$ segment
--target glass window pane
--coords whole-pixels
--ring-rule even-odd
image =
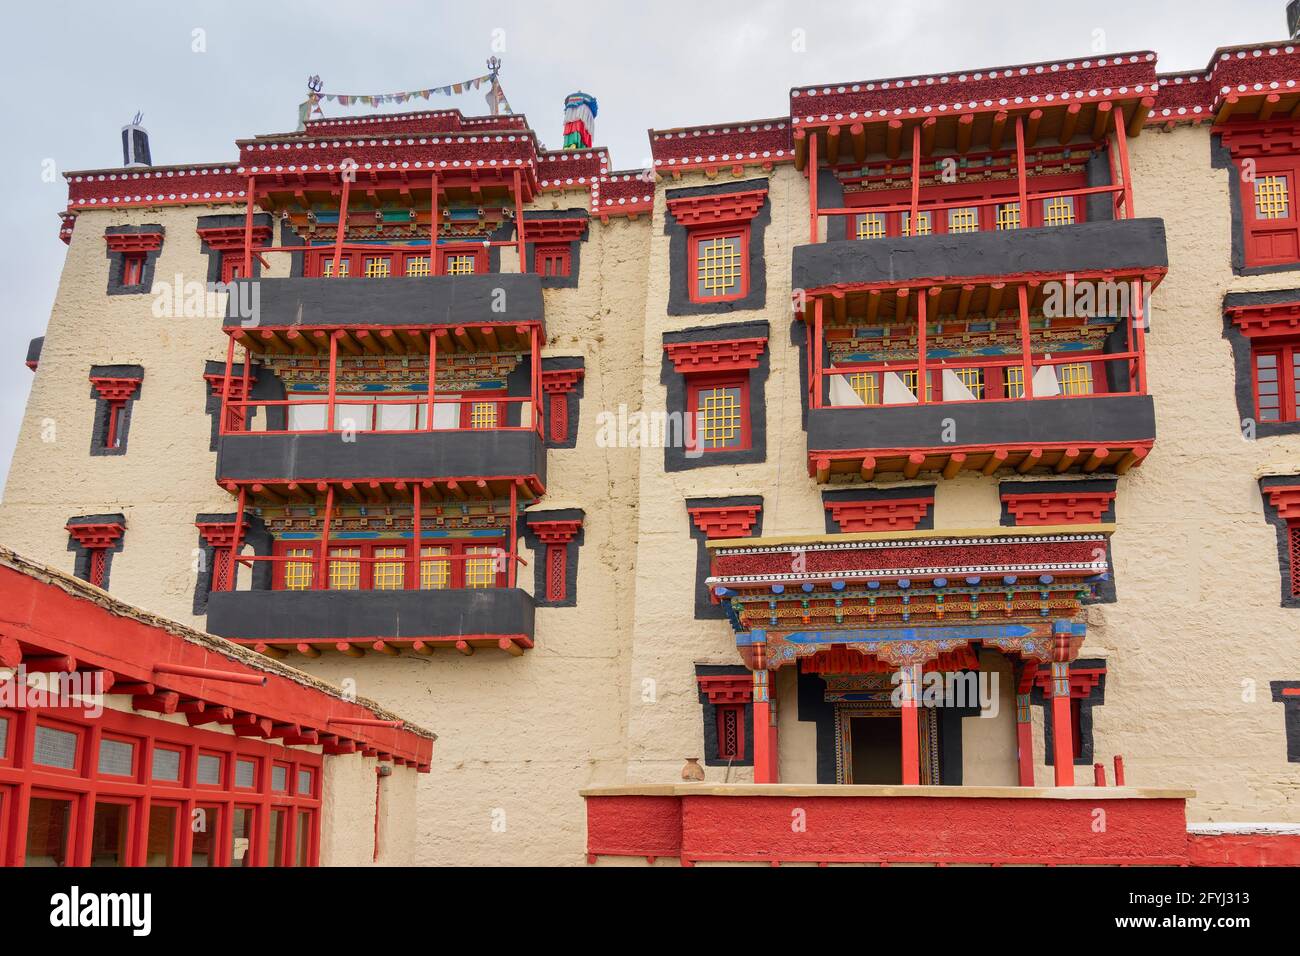
[[[7,743],[9,727],[9,719],[0,716],[0,759],[6,758],[7,752]]]
[[[253,855],[252,851],[254,812],[253,808],[243,807],[236,807],[233,812],[233,818],[232,822],[233,832],[230,866],[235,867],[247,867],[252,866]]]
[[[269,832],[268,863],[272,866],[284,866],[285,831],[287,810],[280,809],[272,811]]]
[[[1255,181],[1255,197],[1256,217],[1260,219],[1278,219],[1287,218],[1289,214],[1289,195],[1287,177],[1283,175],[1270,175],[1266,176],[1258,176]]]
[[[175,853],[179,807],[155,804],[150,807],[146,851],[146,866],[155,867],[167,867],[175,865]]]
[[[967,233],[979,231],[979,222],[978,209],[974,207],[961,207],[948,210],[948,233]]]
[[[129,829],[130,807],[124,804],[97,802],[94,809],[94,817],[91,838],[91,867],[121,867],[126,865]]]
[[[1256,363],[1259,368],[1272,368],[1276,366],[1277,358],[1275,354],[1266,353],[1256,354]]]
[[[715,298],[729,295],[739,292],[741,284],[741,238],[737,235],[698,240],[696,251],[696,266],[697,296],[701,298]]]
[[[329,577],[329,588],[337,590],[354,590],[360,588],[361,566],[361,561],[339,560],[349,558],[361,558],[361,548],[330,548]]]
[[[451,548],[434,546],[426,546],[421,548],[421,578],[420,585],[421,589],[444,589],[451,586],[451,562],[444,557],[451,554]]]
[[[153,753],[152,764],[152,779],[163,781],[179,781],[180,775],[180,763],[181,755],[179,751],[156,747]]]
[[[502,550],[496,546],[476,546],[465,548],[465,555],[484,556],[470,558],[465,561],[465,587],[472,588],[493,587],[496,583],[497,564]]]
[[[382,547],[374,549],[374,556],[377,560],[373,566],[372,579],[372,587],[376,590],[400,590],[405,588],[406,547]]]
[[[255,761],[242,759],[236,759],[235,785],[238,787],[251,788],[255,786],[255,779],[256,765]]]
[[[220,785],[221,779],[222,762],[220,757],[212,755],[200,754],[198,760],[196,779],[199,784],[210,785]]]
[[[287,768],[279,765],[273,766],[272,777],[272,790],[278,792],[283,792],[287,790]]]
[[[700,389],[697,398],[698,427],[700,440],[704,449],[734,447],[741,445],[743,440],[742,430],[741,389],[735,386],[720,386]]]
[[[72,810],[72,800],[33,796],[29,802],[25,863],[29,866],[51,867],[69,865],[68,855]]]
[[[284,585],[287,590],[303,590],[310,589],[314,582],[314,569],[311,560],[314,550],[310,548],[290,548],[285,551],[285,557],[309,559],[284,562]]]
[[[76,767],[76,754],[79,737],[76,733],[38,725],[35,732],[35,750],[33,759],[36,764],[74,771]]]
[[[305,867],[310,865],[311,825],[311,813],[300,811],[298,815],[298,820],[296,846],[296,866]]]
[[[121,776],[131,776],[133,772],[134,744],[105,738],[100,740],[99,761],[98,768],[100,773]]]
[[[298,772],[298,794],[309,796],[312,794],[312,774],[310,770],[300,769]]]
[[[192,824],[191,867],[212,867],[216,865],[215,853],[217,841],[220,830],[220,806],[203,806],[196,809]]]

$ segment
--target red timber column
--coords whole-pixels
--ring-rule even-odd
[[[754,783],[779,783],[777,753],[777,739],[775,721],[776,713],[770,695],[770,674],[766,666],[765,644],[756,644],[753,648],[754,653],[753,690]]]
[[[1016,694],[1016,721],[1019,786],[1033,786],[1035,782],[1034,772],[1032,727],[1030,706],[1031,694],[1027,692]]]
[[[901,687],[902,691],[900,712],[902,745],[902,785],[919,785],[920,781],[919,710],[919,703],[921,676],[921,664],[907,664],[900,668]]]
[[[1075,786],[1072,745],[1073,735],[1071,715],[1070,674],[1069,661],[1052,661],[1051,666],[1051,685],[1052,689],[1051,712],[1053,739],[1053,757],[1056,786]]]

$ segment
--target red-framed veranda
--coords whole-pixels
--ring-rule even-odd
[[[1104,150],[1109,166],[1111,185],[1087,186],[1085,174],[1039,174],[1042,161],[1036,156],[1032,190],[1027,151],[1048,135],[1044,109],[999,110],[991,115],[982,136],[984,149],[973,149],[977,121],[984,125],[978,112],[944,118],[955,122],[952,142],[939,147],[940,118],[933,116],[897,118],[870,125],[884,129],[883,137],[863,123],[796,130],[796,155],[809,183],[809,243],[822,242],[822,219],[846,222],[847,231],[836,234],[858,238],[863,216],[879,216],[880,230],[869,229],[861,238],[908,235],[908,223],[919,223],[917,234],[1068,224],[1083,220],[1088,197],[1109,196],[1113,218],[1135,217],[1126,124],[1139,129],[1148,106],[1145,99],[1131,107],[1132,119],[1125,118],[1123,102],[1097,103],[1090,131],[1080,122],[1081,104],[1073,104],[1052,119],[1056,148]],[[823,208],[818,203],[818,171],[821,166],[851,171],[863,167],[874,146],[883,151],[877,165],[908,166],[908,187],[855,194],[855,205]],[[923,182],[923,168],[934,170],[974,161],[1002,167],[1007,177],[987,184]],[[1014,138],[1014,150],[1001,146],[1009,128]],[[876,180],[900,178],[893,171],[876,176]],[[904,159],[901,145],[910,139],[911,153]],[[1069,165],[1058,161],[1049,161],[1049,167]],[[870,173],[855,179],[872,180]],[[851,159],[841,161],[846,150]],[[1086,138],[1076,143],[1076,134]]]
[[[92,719],[81,708],[0,709],[0,866],[315,866],[318,861],[323,757],[319,754],[111,709]],[[287,832],[276,832],[275,821],[293,821]]]
[[[543,432],[540,354],[543,336],[540,322],[514,324],[445,326],[352,325],[347,327],[229,328],[225,372],[218,386],[222,404],[219,426],[221,435],[244,433],[258,420],[258,433],[329,433],[341,431],[427,432],[487,429]],[[439,393],[436,384],[440,358],[466,352],[526,351],[529,363],[529,395],[507,396],[500,388]],[[329,362],[326,390],[295,393],[290,399],[252,399],[250,395],[258,355],[313,357]],[[354,385],[339,385],[340,358],[416,358],[428,364],[424,384],[407,391],[367,392]],[[267,413],[274,409],[284,410],[283,427],[270,428]],[[242,371],[235,373],[236,345],[243,348]],[[513,417],[519,424],[507,424]]]
[[[541,496],[545,489],[532,478],[477,478],[473,479],[410,480],[381,479],[307,482],[228,482],[223,486],[238,499],[232,535],[217,550],[212,590],[239,590],[238,568],[271,565],[273,590],[435,590],[484,587],[516,587],[518,565],[529,564],[519,553],[517,529],[521,503]],[[293,502],[312,503],[322,507],[321,532],[314,538],[281,540],[269,555],[242,554],[248,509],[254,505],[271,508]],[[411,536],[366,539],[331,537],[339,506],[344,502],[379,506],[411,503]],[[472,500],[508,503],[501,513],[505,525],[497,535],[460,538],[426,534],[423,519],[433,508]]]
[[[812,408],[902,404],[953,404],[957,402],[1031,401],[1037,398],[1083,398],[1098,395],[1146,395],[1145,334],[1149,321],[1146,298],[1164,275],[1163,271],[1101,271],[1073,273],[1056,277],[1010,275],[924,281],[877,283],[854,289],[809,290],[804,316],[810,326],[811,340],[807,351],[809,399]],[[1084,286],[1120,305],[1111,319],[1125,331],[1126,349],[1108,352],[1100,348],[1054,348],[1033,342],[1032,317],[1044,315],[1049,293],[1068,301]],[[915,345],[915,358],[828,362],[824,357],[826,343],[837,335],[849,335],[855,325],[900,327]],[[1019,352],[1000,357],[977,354],[934,358],[928,354],[929,338],[937,334],[962,335],[977,318],[982,325],[1015,322]],[[1122,362],[1129,387],[1112,389],[1107,370]],[[891,401],[885,377],[893,375],[908,392]],[[1087,316],[1058,320],[1054,328],[1069,328],[1072,321],[1081,332],[1088,330]],[[831,389],[836,378],[851,390],[856,400],[847,400],[849,391]],[[961,389],[945,379],[944,372],[953,372]]]

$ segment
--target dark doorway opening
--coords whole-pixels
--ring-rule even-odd
[[[857,784],[900,785],[902,781],[902,756],[901,723],[899,714],[895,711],[877,715],[852,717],[850,729],[852,770],[852,783]]]

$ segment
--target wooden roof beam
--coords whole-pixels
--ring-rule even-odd
[[[1068,145],[1075,136],[1082,107],[1081,103],[1072,103],[1067,108],[1063,116],[1061,130],[1057,141],[1062,145]]]

